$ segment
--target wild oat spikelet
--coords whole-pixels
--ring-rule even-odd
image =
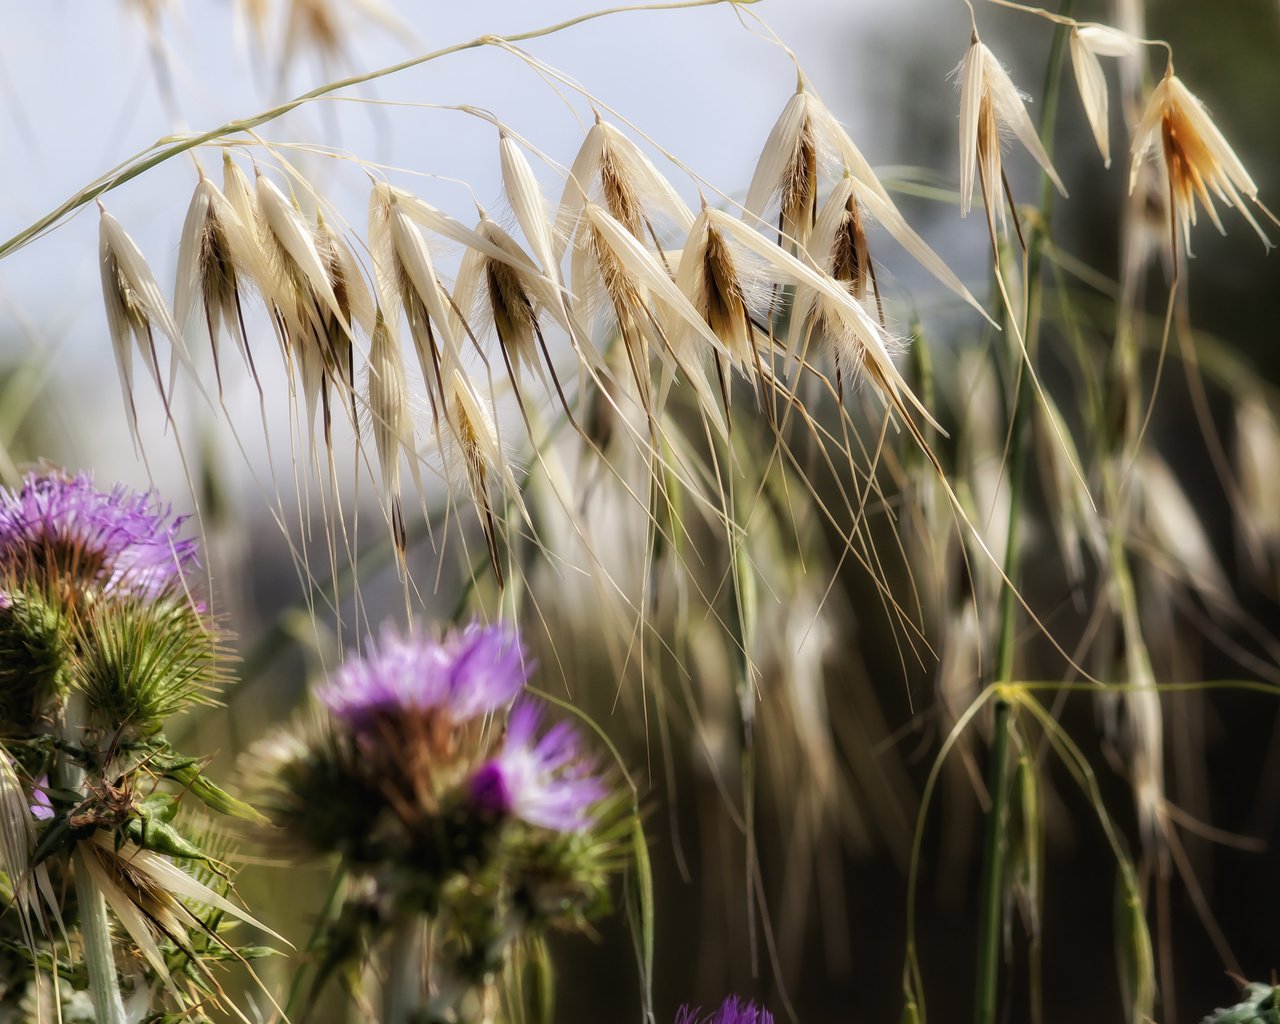
[[[851,184],[854,200],[914,259],[938,281],[990,320],[986,312],[958,277],[906,221],[868,161],[839,122],[802,80],[776,123],[758,161],[745,204],[748,222],[764,225],[764,214],[776,203],[782,214],[783,242],[790,238],[800,242],[803,249],[815,225],[798,213],[812,190],[814,210],[824,171],[828,166]],[[787,221],[797,219],[794,230],[787,230]]]
[[[500,588],[505,584],[499,542],[499,525],[502,521],[502,507],[494,508],[495,487],[516,503],[524,511],[519,489],[503,449],[492,413],[460,368],[454,366],[446,379],[445,412],[448,434],[440,440],[446,453],[452,452],[466,481],[484,533],[495,575]]]
[[[975,30],[969,48],[960,66],[961,100],[959,139],[961,166],[961,215],[966,217],[971,207],[975,175],[979,181],[986,204],[989,227],[995,232],[997,214],[1002,224],[1006,216],[1002,193],[1001,132],[1006,130],[1012,133],[1040,165],[1062,195],[1066,196],[1067,192],[1050,159],[1025,108],[1022,96],[997,58],[979,39]]]
[[[427,244],[410,218],[408,196],[383,183],[375,183],[370,197],[369,218],[369,236],[379,294],[383,305],[394,320],[403,309],[414,342],[436,425],[446,398],[446,366],[460,358],[459,340],[454,327],[456,319],[452,300],[437,275]]]
[[[654,403],[649,364],[650,353],[656,353],[664,365],[663,395],[673,376],[681,370],[698,393],[703,409],[718,422],[718,408],[698,368],[689,366],[684,354],[675,348],[675,335],[690,330],[701,336],[716,354],[727,357],[728,349],[650,251],[605,209],[594,203],[586,203],[579,226],[572,263],[572,292],[579,297],[592,294],[592,263],[616,318],[642,407],[650,417],[660,411],[661,402]]]
[[[458,314],[465,319],[474,317],[477,324],[491,324],[506,357],[514,369],[523,366],[537,371],[540,345],[546,351],[538,318],[544,310],[563,322],[555,288],[541,273],[532,259],[511,236],[494,222],[481,210],[475,233],[506,255],[506,259],[497,259],[486,250],[468,247],[459,268],[454,293]]]
[[[177,324],[141,251],[116,219],[106,212],[100,200],[100,268],[106,314],[131,431],[138,438],[136,411],[133,394],[133,362],[131,341],[136,343],[164,401],[167,413],[178,360],[190,367],[190,359]],[[162,379],[155,339],[156,330],[169,339],[173,351],[168,389]]]
[[[254,223],[245,224],[228,199],[201,171],[181,234],[175,289],[175,316],[178,327],[185,327],[194,312],[200,311],[208,334],[220,396],[223,386],[218,350],[218,339],[223,327],[233,336],[256,381],[257,375],[248,343],[243,312],[245,283],[258,281],[261,275]]]
[[[370,337],[374,331],[375,307],[355,256],[345,241],[320,217],[315,229],[315,244],[336,299],[340,317],[327,310],[321,310],[320,350],[324,369],[324,386],[323,399],[326,435],[329,428],[330,404],[328,393],[330,387],[335,387],[348,399],[353,427],[358,426],[359,418],[356,403],[354,369],[354,329],[357,325]]]
[[[1078,24],[1072,26],[1070,37],[1070,53],[1079,91],[1088,122],[1106,167],[1111,165],[1109,141],[1109,103],[1105,76],[1098,56],[1125,57],[1136,53],[1137,42],[1130,36],[1116,29],[1096,24]]]
[[[705,207],[694,224],[680,258],[676,279],[676,284],[727,351],[729,363],[751,378],[759,359],[755,344],[750,294],[752,283],[740,272],[740,263],[723,233],[712,224]],[[683,336],[691,332],[687,329],[679,333]]]
[[[400,464],[402,451],[414,458],[413,428],[408,399],[408,388],[399,343],[379,309],[373,331],[366,374],[366,386],[370,423],[378,458],[384,493],[390,505],[393,530],[401,550],[405,547],[406,539],[401,502]]]
[[[801,81],[797,91],[787,103],[772,130],[759,157],[747,194],[745,206],[753,215],[762,216],[767,208],[776,203],[779,219],[778,228],[785,237],[802,247],[806,245],[817,214],[818,176],[821,157],[821,144],[811,98]]]
[[[1140,122],[1133,134],[1130,192],[1136,187],[1143,164],[1155,160],[1167,184],[1171,207],[1171,230],[1181,235],[1184,251],[1190,256],[1190,236],[1197,217],[1196,206],[1197,198],[1220,233],[1226,233],[1210,195],[1215,193],[1226,206],[1237,208],[1269,249],[1269,239],[1243,200],[1250,200],[1274,222],[1275,218],[1258,197],[1258,188],[1201,103],[1176,76],[1170,60],[1163,78],[1152,92]]]
[[[588,132],[575,158],[566,181],[557,213],[556,224],[559,234],[558,255],[562,254],[565,244],[574,234],[586,203],[597,200],[610,214],[639,240],[658,246],[658,221],[667,221],[686,236],[694,221],[693,213],[668,180],[659,172],[652,162],[624,133],[597,115],[596,122]]]

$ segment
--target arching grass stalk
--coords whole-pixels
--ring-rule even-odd
[[[1008,733],[1011,704],[1002,694],[996,697],[994,712],[994,735],[987,779],[990,798],[980,890],[980,916],[975,1008],[976,1024],[994,1024],[997,1009],[1004,869],[1007,841],[1005,817],[1011,779],[1008,758]],[[1012,378],[1015,382],[1010,427],[1009,514],[1004,561],[1006,583],[1001,594],[996,676],[997,683],[1009,683],[1013,680],[1018,601],[1014,592],[1018,576],[1019,523],[1024,497],[1027,458],[1030,440],[1032,390],[1021,386],[1021,365],[1014,350]],[[1026,359],[1031,360],[1036,352],[1042,289],[1040,278],[1040,242],[1048,227],[1053,203],[1053,184],[1045,175],[1039,214],[1027,233],[1027,299],[1025,317]],[[1047,69],[1039,135],[1047,153],[1052,154],[1062,68],[1070,31],[1064,26],[1057,27]],[[1064,0],[1062,14],[1069,15],[1073,0]]]
[[[724,4],[739,6],[753,4],[760,0],[675,0],[671,2],[612,7],[574,17],[548,26],[509,35],[487,34],[388,66],[330,82],[253,116],[231,121],[202,133],[165,137],[118,165],[15,236],[0,244],[0,258],[41,236],[73,212],[132,179],[178,155],[237,133],[250,131],[270,122],[313,100],[410,69],[453,54],[490,45],[507,45],[547,36],[590,21],[620,13],[694,8]]]

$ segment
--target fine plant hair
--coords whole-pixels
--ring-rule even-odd
[[[1264,244],[1280,221],[1164,40],[1147,39],[1140,0],[1105,5],[1108,24],[1009,0],[963,1],[953,91],[938,71],[935,102],[956,116],[956,180],[877,173],[887,147],[852,135],[767,20],[768,0],[682,0],[593,11],[545,28],[454,43],[376,70],[352,70],[361,27],[413,40],[411,22],[375,0],[239,0],[233,13],[276,94],[313,57],[327,84],[214,128],[165,135],[0,244],[0,260],[41,261],[56,227],[97,210],[104,326],[137,459],[175,448],[202,540],[266,513],[297,578],[291,607],[237,648],[220,615],[216,572],[192,583],[195,547],[149,496],[96,495],[147,525],[126,544],[69,500],[55,531],[42,495],[90,484],[46,467],[0,495],[0,552],[0,891],[16,912],[0,923],[0,1016],[29,1005],[55,1020],[87,998],[97,1020],[319,1019],[330,996],[381,1022],[555,1020],[555,979],[574,976],[565,932],[609,935],[608,916],[625,918],[638,982],[591,1017],[655,1019],[670,996],[663,970],[749,980],[779,1020],[818,1019],[832,1008],[813,978],[847,984],[856,950],[884,926],[845,912],[876,857],[893,862],[902,941],[888,974],[901,1019],[1061,1020],[1062,969],[1048,952],[1082,933],[1114,964],[1115,1013],[1134,1024],[1211,1012],[1184,1002],[1185,930],[1244,986],[1239,1007],[1205,1020],[1271,1020],[1277,993],[1237,949],[1211,884],[1215,848],[1257,852],[1261,841],[1215,816],[1212,721],[1234,698],[1274,718],[1280,643],[1267,621],[1280,599],[1280,400],[1244,355],[1199,328],[1192,246],[1232,208]],[[600,18],[621,35],[629,18],[680,18],[708,7],[796,77],[751,167],[713,183],[607,99],[538,56],[538,41]],[[501,196],[483,203],[470,184],[347,150],[323,119],[354,105],[378,119],[434,117],[482,137]],[[575,152],[542,150],[536,126],[507,123],[503,111],[406,96],[411,68],[455,66],[477,49],[520,68],[582,127]],[[168,290],[113,207],[174,158],[195,176],[191,203],[171,216],[177,279]],[[235,736],[236,787],[206,776],[202,733],[279,702],[270,684],[288,647],[308,654],[310,682],[290,715]],[[1123,179],[1117,281],[1070,254],[1067,220],[1113,162]],[[204,441],[230,438],[253,480],[257,507],[220,508]],[[979,274],[945,260],[904,196],[915,189],[982,250]],[[150,39],[158,90],[177,121],[169,4],[128,3]],[[306,915],[256,881],[299,864],[325,878],[307,933],[271,928]],[[1049,50],[1036,103],[1021,92],[999,32],[1014,24]],[[763,1024],[771,1012],[733,997],[710,1015],[684,1007],[676,1021]],[[964,950],[968,1008],[938,983],[940,952]],[[1106,875],[1060,889],[1065,852],[1082,844]],[[1072,891],[1106,897],[1114,917],[1063,925]],[[687,929],[692,968],[654,942]],[[938,908],[954,897],[966,911],[961,943]],[[1212,467],[1210,489],[1186,479],[1193,459]],[[1237,572],[1220,551],[1228,533],[1241,552]],[[229,866],[259,860],[242,890]],[[322,129],[282,117],[316,109]],[[233,413],[248,394],[261,424]]]

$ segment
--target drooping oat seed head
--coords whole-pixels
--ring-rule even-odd
[[[474,233],[507,256],[498,260],[487,250],[468,247],[459,268],[453,298],[462,315],[473,319],[478,328],[491,325],[512,368],[527,367],[535,370],[539,367],[540,316],[544,311],[563,322],[556,289],[541,273],[532,259],[511,236],[482,211]]]
[[[1227,206],[1237,208],[1269,249],[1272,244],[1244,201],[1250,201],[1274,222],[1275,218],[1258,198],[1258,188],[1201,103],[1174,74],[1171,60],[1161,81],[1152,92],[1140,122],[1133,134],[1130,191],[1136,186],[1143,164],[1153,160],[1162,172],[1170,199],[1171,230],[1176,238],[1180,235],[1183,250],[1190,256],[1191,229],[1197,221],[1197,200],[1220,232],[1226,233],[1213,202],[1214,194]]]
[[[366,388],[370,427],[374,439],[384,492],[391,506],[393,528],[402,550],[406,539],[400,500],[401,486],[400,467],[402,454],[407,452],[412,459],[415,451],[407,381],[399,344],[394,332],[379,309],[372,335],[366,377]]]
[[[562,254],[567,240],[573,237],[586,204],[595,200],[640,241],[657,246],[660,224],[669,223],[682,234],[687,234],[693,225],[694,215],[672,185],[657,169],[649,158],[620,130],[597,115],[596,122],[588,132],[567,177],[557,214],[556,223],[559,233],[558,254]]]
[[[426,242],[410,217],[411,198],[383,183],[374,183],[370,198],[369,235],[381,305],[394,322],[402,309],[406,317],[434,414],[438,422],[445,399],[448,368],[460,358],[459,342],[454,326],[456,320],[452,300],[437,274]]]
[[[719,423],[718,404],[713,398],[699,367],[687,361],[688,346],[678,344],[674,336],[689,330],[697,334],[718,355],[728,357],[728,349],[653,254],[602,206],[588,202],[583,209],[572,262],[572,285],[575,296],[591,296],[594,280],[599,280],[609,306],[616,319],[642,408],[651,416],[660,410],[661,401],[654,404],[649,364],[651,352],[663,363],[664,377],[661,396],[678,371],[695,388],[703,409]]]
[[[690,232],[678,264],[676,285],[727,353],[725,362],[760,387],[764,383],[759,372],[761,363],[756,340],[758,310],[768,302],[759,293],[768,294],[767,284],[756,277],[756,259],[741,251],[736,252],[724,232],[714,224],[709,208],[704,205]],[[706,349],[705,333],[686,323],[676,322],[671,332],[682,360],[688,365],[700,365]],[[721,386],[727,391],[728,381],[720,365]]]
[[[1237,400],[1235,415],[1235,462],[1240,484],[1241,499],[1235,510],[1239,530],[1248,544],[1255,571],[1266,575],[1280,568],[1280,476],[1273,469],[1280,464],[1280,424],[1274,404],[1261,394],[1246,393]]]
[[[1109,141],[1109,103],[1106,81],[1099,56],[1122,58],[1132,56],[1139,46],[1131,36],[1107,26],[1094,24],[1077,24],[1072,27],[1070,37],[1070,52],[1079,92],[1087,119],[1106,167],[1111,165]]]
[[[266,285],[284,345],[286,356],[301,383],[309,422],[314,423],[316,407],[324,392],[327,412],[327,359],[333,346],[340,350],[345,343],[343,337],[329,338],[333,324],[349,338],[352,330],[350,296],[345,296],[347,309],[336,294],[332,250],[321,257],[315,231],[291,201],[264,175],[258,170],[256,193],[262,250],[266,259]],[[346,358],[338,350],[333,362]],[[326,416],[325,437],[329,439],[328,420]]]
[[[707,214],[712,223],[737,245],[759,259],[764,274],[775,284],[795,286],[798,294],[812,292],[814,306],[819,316],[838,328],[833,343],[847,347],[850,361],[864,369],[875,384],[883,400],[906,420],[911,407],[935,429],[942,429],[912,391],[892,361],[893,339],[877,319],[839,283],[826,274],[802,251],[803,260],[770,241],[745,223],[719,210],[708,209]]]
[[[801,246],[806,245],[816,217],[819,186],[819,171],[823,156],[818,125],[813,114],[814,104],[802,81],[776,121],[758,160],[744,205],[750,213],[762,219],[769,208],[777,206],[778,226],[783,238]]]
[[[583,752],[578,734],[569,723],[558,723],[538,737],[542,716],[539,706],[524,697],[513,705],[500,751],[477,768],[469,783],[471,804],[485,814],[500,818],[514,817],[541,828],[564,832],[581,832],[592,823],[592,807],[607,794],[607,787],[595,773],[596,765]]]
[[[791,190],[792,197],[803,197],[805,187],[799,185],[805,178],[808,163],[806,133],[812,133],[818,185],[814,195],[815,205],[826,169],[834,170],[841,180],[851,177],[854,198],[889,235],[938,281],[986,317],[991,319],[960,279],[906,221],[868,161],[841,124],[813,91],[802,83],[785,108],[761,156],[746,205],[749,222],[762,225],[773,200],[779,203],[786,180],[787,154],[792,155],[791,176],[795,184]]]
[[[190,368],[191,363],[180,330],[144,257],[134,241],[100,202],[100,268],[105,308],[117,367],[132,432],[137,437],[136,409],[133,396],[133,365],[132,346],[136,344],[167,408],[179,359]],[[161,373],[155,335],[158,330],[173,346],[168,388]]]
[[[975,34],[960,66],[961,102],[959,136],[961,180],[961,216],[967,216],[972,204],[975,176],[982,188],[990,228],[994,232],[998,214],[1001,224],[1005,223],[1001,149],[1002,133],[1011,133],[1033,157],[1063,196],[1068,194],[1024,106],[1024,99],[997,58]]]
[[[246,332],[243,312],[245,289],[262,277],[256,235],[256,225],[251,221],[246,225],[225,195],[202,172],[184,223],[180,244],[175,290],[175,319],[180,328],[185,327],[194,313],[200,313],[208,334],[220,394],[223,387],[218,350],[218,338],[224,326],[234,339],[256,378]]]
[[[528,518],[514,473],[503,449],[490,402],[482,398],[460,367],[454,367],[446,380],[444,418],[446,422],[440,444],[447,457],[451,455],[465,480],[483,530],[498,583],[503,586],[504,576],[499,545],[499,526],[503,519],[501,504],[495,505],[500,495],[514,503],[520,513]]]
[[[866,234],[864,216],[856,194],[856,184],[851,175],[846,175],[825,200],[813,228],[807,247],[810,261],[832,280],[840,284],[854,300],[867,306],[883,325],[884,319]],[[832,339],[848,335],[838,319],[825,314],[821,294],[811,288],[798,288],[795,296],[787,347],[797,366],[807,362],[807,352],[814,337]],[[860,355],[851,366],[849,357],[852,353],[839,346],[835,350],[837,365],[841,375],[856,375],[862,367]]]
[[[1211,608],[1234,602],[1232,587],[1215,553],[1208,533],[1195,504],[1165,461],[1155,453],[1145,452],[1134,463],[1133,481],[1141,499],[1141,515],[1149,543],[1167,560],[1166,571],[1196,591]]]
[[[325,381],[324,402],[326,431],[330,412],[328,389],[333,386],[348,399],[353,427],[359,421],[355,393],[354,362],[355,343],[354,330],[357,326],[369,337],[374,329],[375,307],[358,262],[345,240],[320,217],[317,221],[315,232],[315,246],[330,283],[341,316],[335,316],[328,310],[321,310],[322,334],[320,338]]]

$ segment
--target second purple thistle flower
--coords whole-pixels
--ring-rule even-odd
[[[387,626],[363,656],[349,659],[332,674],[317,695],[330,712],[357,731],[376,727],[382,718],[404,714],[438,714],[459,725],[510,705],[524,687],[533,666],[515,630],[503,625],[484,626],[473,624],[435,639],[412,630],[406,636]]]

